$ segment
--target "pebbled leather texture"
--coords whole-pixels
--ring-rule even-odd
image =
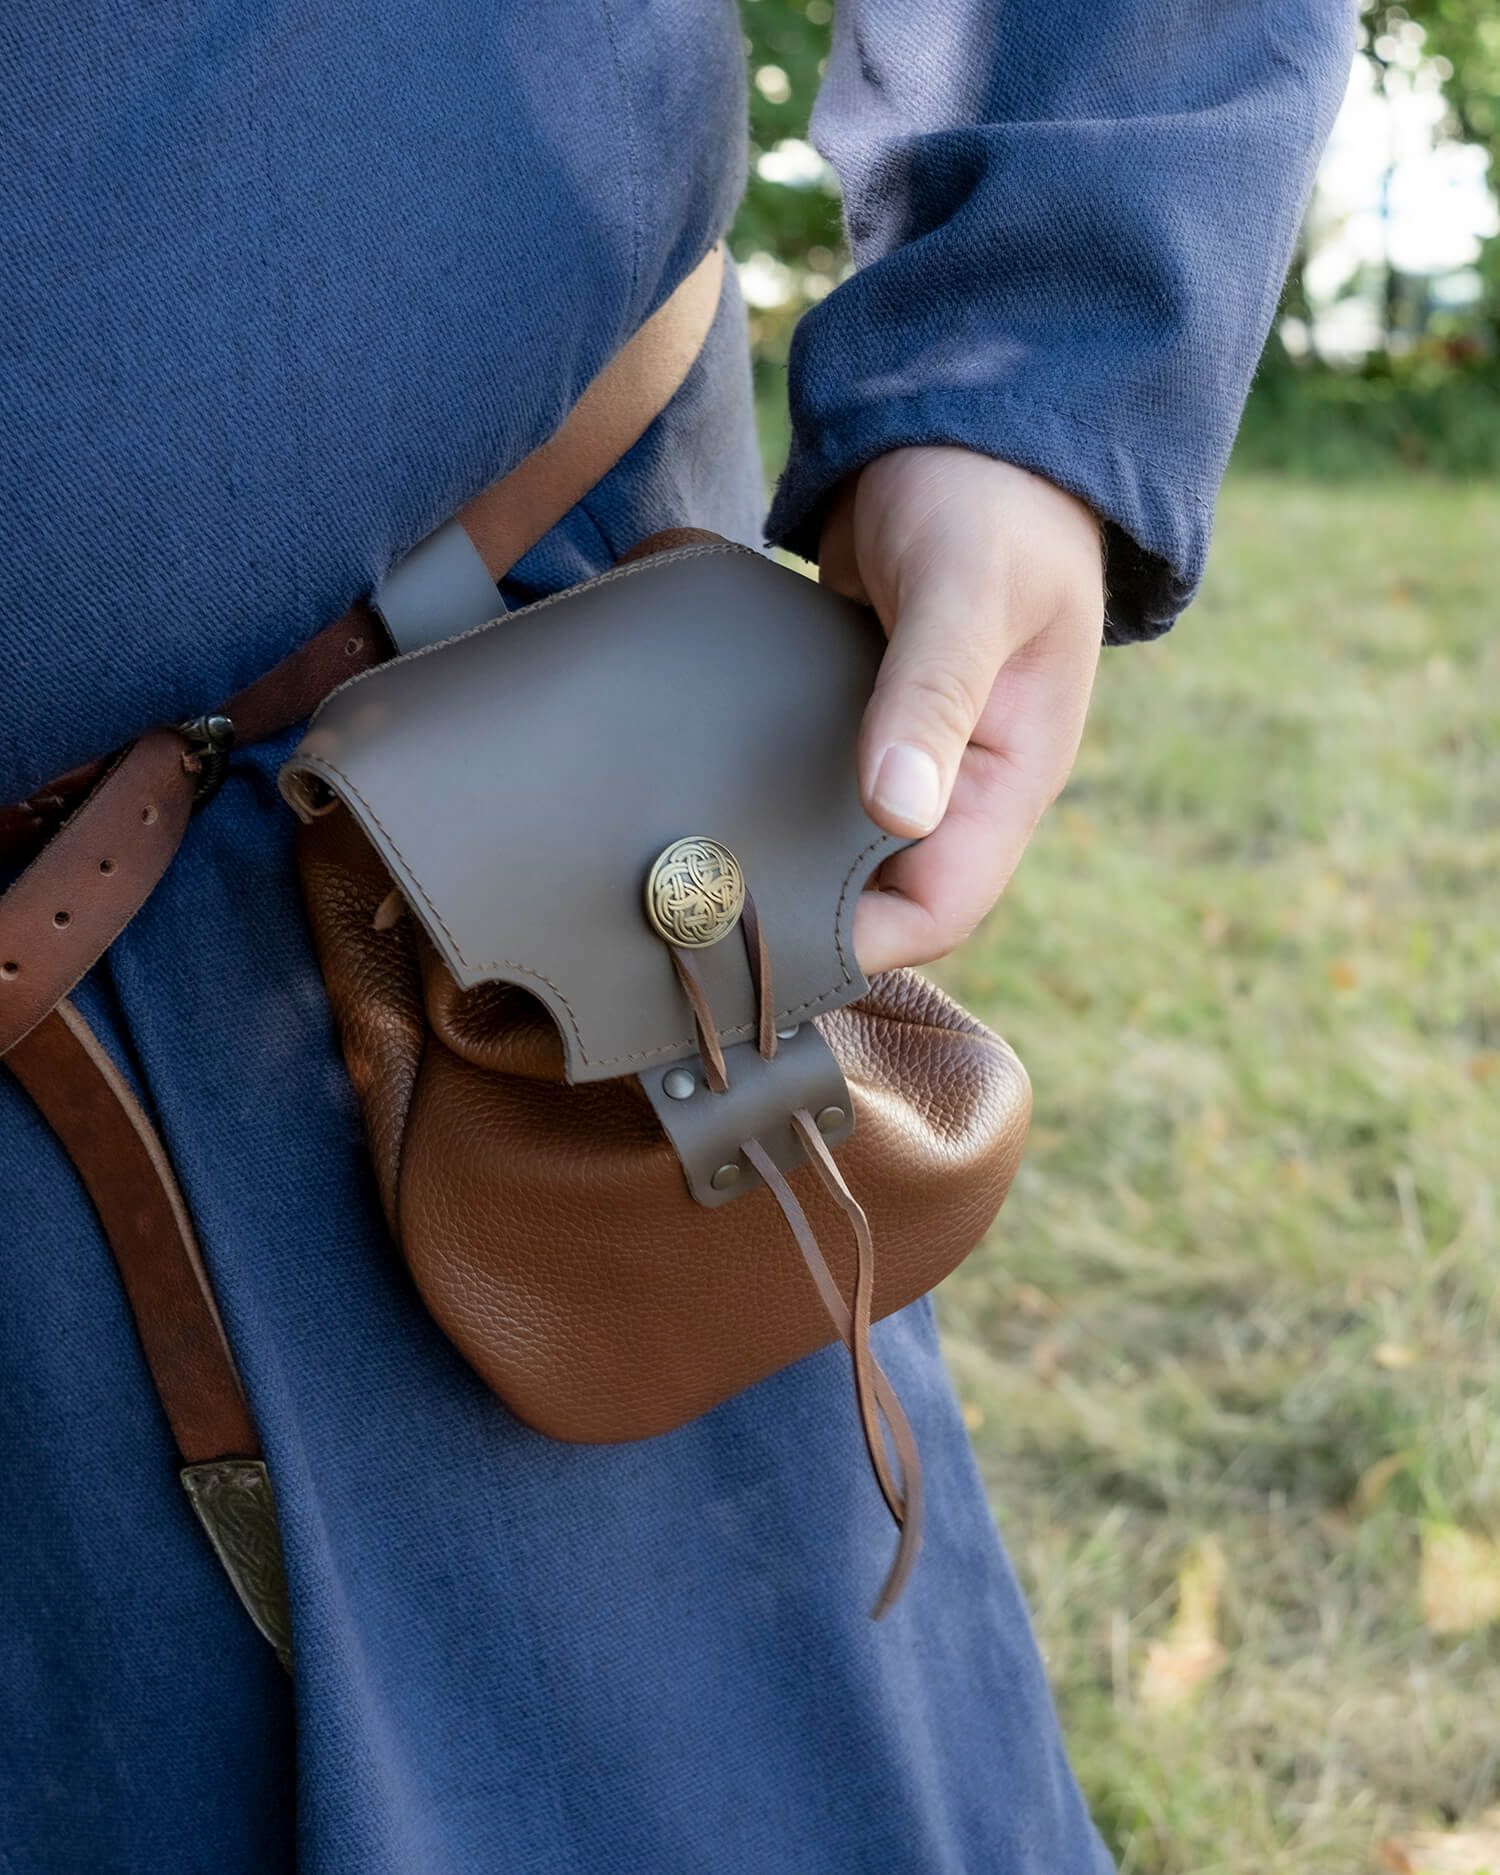
[[[762,1188],[712,1212],[692,1201],[678,1160],[635,1077],[567,1085],[558,1035],[542,1006],[507,984],[460,992],[413,918],[375,925],[391,882],[347,814],[339,807],[303,825],[298,845],[314,935],[394,1233],[428,1309],[473,1367],[522,1420],[554,1438],[591,1443],[636,1440],[669,1430],[836,1337],[833,1326],[771,1193]],[[850,1085],[857,1123],[837,1162],[867,1212],[878,1248],[874,1317],[889,1314],[929,1290],[977,1244],[1007,1193],[1024,1145],[1031,1103],[1025,1070],[1005,1043],[914,972],[881,976],[857,1002],[817,1019]],[[856,1247],[841,1212],[805,1164],[789,1177],[844,1292],[852,1288]]]
[[[399,1237],[396,1195],[406,1122],[427,1031],[414,927],[406,919],[384,931],[375,929],[376,913],[391,890],[388,874],[347,815],[338,811],[299,829],[298,858],[304,900],[354,1091],[360,1103],[381,1201],[390,1230]]]
[[[816,1024],[809,1022],[780,1042],[774,1059],[766,1060],[753,1043],[740,1044],[725,1054],[725,1089],[714,1093],[703,1063],[694,1056],[685,1065],[694,1084],[690,1094],[673,1097],[664,1084],[677,1070],[651,1069],[637,1078],[676,1153],[695,1202],[710,1209],[738,1201],[761,1175],[743,1154],[744,1141],[754,1138],[781,1170],[790,1172],[806,1157],[791,1118],[800,1109],[828,1115],[822,1136],[829,1147],[842,1145],[853,1129],[852,1103],[842,1071]],[[713,1185],[714,1175],[732,1162],[738,1175],[724,1188]]]

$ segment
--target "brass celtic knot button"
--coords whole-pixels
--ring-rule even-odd
[[[654,931],[670,944],[688,948],[704,948],[719,942],[738,922],[746,898],[743,871],[732,852],[725,845],[706,837],[677,840],[663,851],[650,869],[645,892],[645,909]]]

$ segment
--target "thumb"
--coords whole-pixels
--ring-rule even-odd
[[[930,591],[898,612],[860,733],[860,785],[868,813],[887,832],[917,838],[933,830],[945,813],[964,753],[985,706],[1004,656],[1004,646],[982,628],[997,623],[955,603],[945,604],[940,592]]]

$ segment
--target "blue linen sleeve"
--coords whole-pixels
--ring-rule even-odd
[[[1081,496],[1105,522],[1110,641],[1154,637],[1188,604],[1203,571],[1217,490],[1252,375],[1269,327],[1315,167],[1349,75],[1356,11],[1348,0],[839,0],[829,65],[813,116],[812,138],[839,173],[856,272],[801,320],[790,353],[793,447],[768,520],[769,538],[812,558],[828,497],[844,475],[897,446],[957,443],[1031,469]]]

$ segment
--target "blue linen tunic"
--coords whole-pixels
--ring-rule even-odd
[[[520,1428],[462,1364],[421,1308],[386,1235],[297,898],[289,820],[273,786],[290,739],[243,753],[154,896],[78,996],[161,1125],[194,1215],[270,1460],[280,1503],[297,1643],[291,1682],[250,1627],[194,1524],[108,1255],[74,1174],[15,1083],[0,1079],[0,1865],[10,1874],[595,1875],[595,1871],[1063,1875],[1109,1866],[1066,1764],[1040,1663],[942,1370],[927,1304],[881,1325],[876,1341],[921,1439],[932,1505],[925,1552],[905,1601],[878,1627],[866,1617],[892,1534],[863,1462],[842,1351],[820,1353],[668,1437],[631,1447],[572,1449]],[[0,798],[230,693],[343,609],[391,560],[548,433],[588,379],[727,224],[743,177],[743,55],[727,0],[219,0],[212,5],[12,0],[0,19]],[[859,272],[804,322],[793,359],[794,452],[770,526],[804,548],[839,477],[900,442],[951,440],[1027,463],[1084,494],[1108,521],[1114,636],[1159,630],[1189,596],[1203,560],[1214,490],[1320,142],[1348,67],[1349,9],[1333,0],[844,1],[816,130],[843,174]],[[731,288],[699,365],[651,434],[513,575],[519,597],[572,583],[656,527],[691,522],[754,541],[761,521],[742,314]]]

